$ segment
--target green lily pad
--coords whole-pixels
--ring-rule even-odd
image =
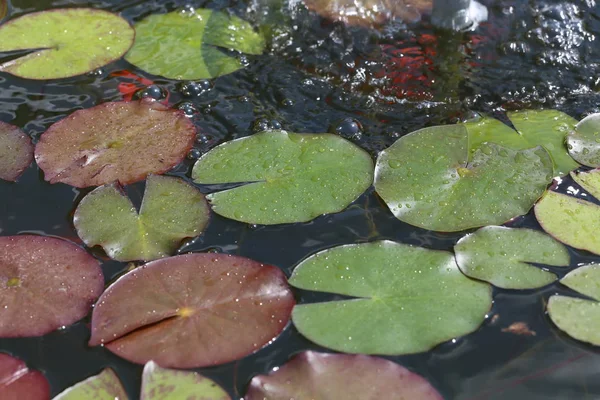
[[[359,355],[331,354],[306,351],[297,355],[290,361],[268,375],[254,376],[244,400],[278,400],[349,399],[372,400],[388,399],[425,400],[442,400],[442,396],[437,392],[433,386],[422,377],[391,361],[378,357]]]
[[[517,216],[526,214],[546,188],[552,177],[553,170],[551,158],[542,147],[523,150],[515,150],[492,143],[482,143],[473,151],[469,146],[469,129],[463,125],[451,125],[426,128],[402,137],[378,156],[375,174],[375,188],[397,218],[412,225],[436,231],[458,231],[488,225],[499,225]]]
[[[600,199],[600,170],[599,169],[586,172],[581,171],[579,172],[573,172],[570,174],[574,181],[581,186],[584,190],[588,191],[591,195],[599,199]]]
[[[567,248],[552,238],[538,231],[527,229],[515,229],[497,226],[488,226],[462,238],[455,247],[456,260],[462,272],[470,277],[488,282],[498,287],[509,289],[526,289],[544,286],[556,280],[556,275],[552,273],[528,264],[535,263],[557,266],[569,266],[570,258]]]
[[[469,279],[460,272],[452,253],[425,249],[388,241],[341,246],[323,251],[306,259],[295,268],[289,283],[297,288],[356,297],[356,299],[297,305],[292,312],[292,319],[299,332],[310,340],[322,346],[339,351],[350,353],[385,354],[389,355],[414,353],[426,351],[440,343],[475,331],[483,321],[491,306],[491,287],[487,284]]]
[[[119,379],[112,369],[106,368],[101,373],[76,384],[57,395],[53,400],[81,400],[85,399],[104,400],[127,400],[128,397]]]
[[[165,14],[152,14],[135,24],[136,34],[135,43],[125,57],[127,61],[150,73],[172,79],[187,80],[212,78],[231,73],[243,67],[240,60],[223,52],[223,48],[254,55],[263,53],[265,45],[264,38],[253,30],[249,23],[235,16],[208,9],[196,9],[192,11],[177,11]]]
[[[556,326],[573,338],[599,346],[600,343],[600,265],[594,264],[588,264],[570,272],[560,282],[572,289],[590,297],[598,301],[555,295],[550,297],[547,308],[549,316]]]
[[[89,246],[101,245],[111,258],[121,261],[157,259],[171,254],[177,249],[184,238],[199,236],[206,226],[209,218],[209,209],[204,197],[197,189],[178,178],[152,175],[147,179],[143,202],[138,213],[129,199],[121,192],[116,184],[107,185],[96,189],[85,196],[76,209],[74,216],[74,224],[80,238]]]
[[[581,164],[592,167],[600,167],[600,112],[589,116],[580,121],[575,127],[573,131],[567,136],[567,143],[570,155]]]
[[[90,72],[122,57],[130,49],[136,33],[126,20],[115,14],[98,9],[86,8],[65,8],[27,14],[0,25],[0,52],[35,50],[23,56],[0,65],[0,70],[24,78],[44,80],[70,77]]]
[[[11,181],[16,181],[23,172],[31,163],[33,159],[33,146],[30,137],[23,132],[17,127],[0,121],[0,179]]]
[[[560,241],[572,247],[589,251],[596,254],[600,254],[600,237],[596,234],[600,228],[600,207],[588,201],[552,191],[548,191],[542,198],[535,207],[535,214],[538,221],[545,231]],[[592,194],[600,192],[600,180],[598,176],[600,171],[596,170],[586,173],[572,174],[576,181]]]
[[[281,131],[270,131],[231,141],[216,147],[200,158],[193,169],[192,176],[196,183],[206,184],[244,183],[244,185],[210,194],[207,197],[216,213],[235,220],[256,224],[276,224],[309,221],[322,214],[338,212],[347,207],[371,185],[373,177],[373,162],[368,153],[341,137],[330,134],[300,134]]]
[[[184,371],[162,368],[152,361],[149,361],[144,368],[142,378],[142,386],[140,400],[168,400],[191,399],[214,400],[230,400],[231,398],[224,390],[213,381],[193,371]]]

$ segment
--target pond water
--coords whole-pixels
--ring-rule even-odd
[[[90,6],[113,10],[134,21],[150,13],[166,12],[185,6],[227,9],[251,22],[285,20],[277,30],[267,54],[249,57],[246,69],[192,86],[149,75],[121,60],[89,75],[48,82],[29,81],[0,73],[0,120],[20,126],[35,139],[52,124],[75,110],[122,98],[118,83],[129,82],[144,88],[135,78],[114,74],[124,70],[153,81],[168,96],[168,103],[189,111],[200,133],[195,147],[200,154],[222,142],[274,126],[296,132],[337,132],[368,150],[374,156],[401,136],[419,128],[467,119],[479,111],[506,120],[503,111],[526,108],[556,108],[578,119],[600,110],[600,5],[594,0],[551,1],[487,0],[491,18],[474,32],[453,34],[434,31],[426,22],[407,27],[398,21],[378,31],[326,21],[300,8],[277,16],[261,15],[262,5],[244,0],[188,1],[80,1],[14,0],[9,8],[12,17],[38,10],[67,6]],[[447,399],[600,399],[600,355],[597,349],[569,339],[553,325],[543,310],[550,294],[570,292],[556,283],[541,290],[510,291],[494,289],[494,306],[480,330],[439,346],[426,353],[390,358],[428,379]],[[213,215],[207,231],[200,238],[185,245],[180,252],[208,250],[240,255],[280,267],[288,276],[299,261],[316,252],[335,245],[386,239],[448,251],[465,232],[446,234],[423,230],[396,220],[371,188],[344,212],[320,217],[308,223],[279,226],[252,226]],[[53,395],[108,366],[115,370],[132,398],[138,397],[142,367],[123,360],[100,347],[87,347],[89,319],[39,338],[0,339],[0,349],[26,360],[30,367],[43,371],[51,382]],[[44,182],[41,171],[33,164],[16,184],[0,181],[1,234],[42,233],[80,242],[71,223],[74,207],[89,190]],[[303,338],[291,325],[273,343],[240,361],[197,370],[224,386],[234,398],[241,398],[250,379],[286,362],[292,354],[305,349],[321,349]],[[107,282],[121,274],[128,265],[110,260],[99,249],[94,252],[102,261]],[[584,251],[571,250],[572,267],[600,259]],[[507,224],[513,227],[540,227],[531,213]],[[533,334],[521,335],[505,330],[514,322],[525,322]],[[192,158],[171,172],[190,181]],[[297,301],[315,301],[319,296],[296,290]],[[133,198],[141,199],[143,184],[127,188]],[[564,179],[560,188],[566,191],[572,181]],[[147,92],[158,94],[162,91],[152,88]]]

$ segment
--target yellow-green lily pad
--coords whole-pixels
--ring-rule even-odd
[[[135,34],[134,30],[127,21],[118,15],[98,9],[86,8],[65,8],[27,14],[0,25],[0,52],[24,51],[33,50],[23,56],[0,65],[0,70],[24,78],[40,80],[66,78],[90,72],[122,57],[132,45]]]
[[[227,54],[223,50],[233,50],[243,53],[257,55],[263,52],[265,45],[264,38],[247,22],[238,17],[221,12],[208,9],[195,9],[171,12],[166,14],[152,14],[135,24],[136,34],[134,45],[125,57],[127,61],[150,73],[172,79],[183,80],[206,79],[231,73],[243,67],[239,59]]]
[[[86,399],[103,400],[128,400],[128,397],[119,379],[112,369],[106,367],[100,374],[93,376],[78,383],[58,394],[53,400],[82,400]]]

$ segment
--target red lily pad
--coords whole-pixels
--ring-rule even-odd
[[[180,110],[173,110],[157,102],[145,99],[133,102],[108,102],[88,109],[76,111],[68,117],[52,125],[40,138],[35,150],[36,161],[45,174],[45,179],[51,183],[63,182],[76,187],[98,186],[117,181],[122,184],[127,184],[142,180],[149,174],[162,174],[181,162],[193,144],[196,132],[194,125]]]
[[[103,344],[112,352],[132,362],[142,364],[152,360],[165,368],[193,368],[218,364],[238,359],[257,350],[277,336],[287,324],[295,302],[284,275],[277,267],[262,264],[246,258],[221,254],[188,254],[150,262],[124,275],[108,288],[97,302],[92,317],[92,334],[89,342],[91,346]]]
[[[3,400],[50,400],[50,386],[47,380],[41,372],[29,370],[24,362],[5,353],[0,353],[0,398]]]
[[[79,247],[66,241],[54,238],[30,235],[0,237],[0,337],[16,337],[41,336],[58,328],[72,324],[86,315],[104,288],[104,280],[99,262]]]
[[[11,181],[15,181],[31,163],[33,159],[33,146],[30,137],[23,132],[17,127],[0,121],[0,179]]]
[[[331,354],[306,351],[296,356],[289,362],[271,374],[257,376],[252,379],[245,400],[274,400],[345,399],[358,399],[365,400],[388,399],[442,400],[442,397],[431,384],[422,377],[393,362],[377,357],[361,355]]]

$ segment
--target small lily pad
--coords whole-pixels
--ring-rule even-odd
[[[5,353],[0,353],[0,398],[3,400],[50,400],[50,386],[47,380],[43,374],[37,371],[29,370],[24,362]]]
[[[74,216],[74,224],[80,238],[89,246],[101,245],[111,258],[121,261],[142,260],[151,260],[171,255],[185,238],[198,236],[205,228],[209,219],[209,207],[202,193],[179,178],[152,175],[147,179],[145,193],[139,214],[129,199],[121,192],[116,184],[107,185],[96,189],[85,196],[76,209]]]
[[[52,183],[62,182],[77,187],[99,186],[117,181],[124,185],[145,179],[148,174],[159,174],[164,173],[183,160],[188,150],[192,147],[196,132],[194,125],[180,110],[173,110],[155,101],[143,100],[134,102],[108,102],[88,109],[76,111],[68,117],[52,125],[40,138],[35,150],[36,161],[44,173],[46,180]]]
[[[0,65],[0,71],[4,71],[20,77],[40,80],[66,78],[90,72],[122,57],[132,45],[135,34],[133,29],[126,20],[115,14],[98,9],[86,8],[68,8],[51,10],[27,14],[0,25],[0,52],[23,51],[32,50],[23,56]]]
[[[254,224],[277,224],[309,221],[320,215],[342,211],[371,185],[373,177],[373,162],[368,153],[341,137],[330,134],[300,134],[281,131],[270,131],[231,141],[216,147],[200,158],[193,169],[192,176],[196,183],[207,184],[244,183],[235,188],[214,193],[207,196],[215,212],[228,218]]]
[[[509,289],[529,289],[544,286],[556,280],[556,275],[552,273],[528,264],[534,263],[565,267],[569,265],[570,257],[567,248],[553,238],[538,231],[527,229],[515,229],[497,226],[488,226],[462,238],[454,248],[457,262],[462,272],[470,277],[488,282],[498,287]]]
[[[168,400],[191,399],[214,400],[231,400],[231,397],[219,386],[213,381],[203,376],[196,372],[188,371],[182,371],[163,368],[151,360],[144,367],[142,379],[142,386],[140,400]]]
[[[76,384],[57,395],[53,400],[82,400],[86,399],[101,400],[128,400],[128,397],[119,379],[112,369],[106,368],[101,373]]]
[[[140,68],[155,75],[160,75],[170,79],[184,80],[207,79],[231,73],[244,66],[238,58],[226,54],[222,49],[233,50],[248,54],[261,54],[265,46],[264,38],[253,30],[249,23],[235,16],[208,9],[194,9],[161,14],[152,14],[135,24],[136,34],[135,43],[126,56],[126,60]]]
[[[592,252],[600,255],[600,237],[596,234],[600,229],[600,206],[587,201],[552,191],[548,191],[542,198],[535,207],[535,214],[538,221],[545,231],[560,241],[570,246]],[[600,180],[598,176],[600,171],[596,170],[588,173],[573,174],[574,179],[591,193],[600,193]]]
[[[317,253],[300,263],[295,269],[290,280],[290,285],[303,289],[356,297],[356,299],[297,305],[293,310],[292,319],[300,333],[319,345],[342,352],[355,353],[396,355],[427,351],[439,343],[473,332],[483,321],[491,306],[491,287],[487,284],[469,279],[460,272],[452,253],[425,249],[388,241],[341,246]]]
[[[444,399],[433,386],[422,377],[393,362],[382,358],[362,355],[331,354],[306,351],[295,356],[292,360],[268,375],[260,375],[253,378],[245,398],[247,400],[275,400],[350,399],[372,400],[387,399],[438,400]]]
[[[567,136],[567,143],[570,155],[581,164],[592,167],[600,167],[600,113],[596,113],[588,116],[579,122],[571,133]]]
[[[375,174],[375,189],[397,218],[412,225],[436,231],[458,231],[488,225],[499,225],[514,217],[525,214],[543,193],[552,177],[553,170],[551,158],[542,147],[523,150],[516,150],[493,143],[481,143],[477,149],[469,148],[469,130],[464,124],[425,128],[402,137],[378,156]]]
[[[600,199],[600,169],[597,169],[586,172],[581,171],[577,172],[573,172],[570,174],[574,181],[578,184],[585,190],[598,199]]]
[[[121,277],[106,290],[97,302],[92,315],[92,334],[89,344],[93,346],[103,344],[110,351],[132,362],[143,364],[152,360],[165,367],[172,368],[193,368],[218,364],[238,359],[257,350],[277,336],[288,323],[294,299],[283,274],[279,268],[262,264],[246,258],[221,254],[189,254],[154,261],[133,270]]]
[[[30,137],[23,132],[18,128],[12,125],[0,122],[0,179],[14,182],[31,163],[33,159],[33,146]]]
[[[40,336],[62,327],[68,326],[87,315],[93,303],[104,290],[104,278],[98,261],[74,244],[55,238],[30,235],[0,237],[0,337],[15,337]]]
[[[557,295],[551,296],[548,302],[548,314],[555,325],[570,336],[578,340],[600,346],[600,265],[594,264],[588,264],[570,272],[561,281],[561,283],[597,301]]]

